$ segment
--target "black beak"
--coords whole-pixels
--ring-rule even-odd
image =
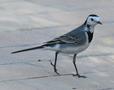
[[[97,23],[102,25],[102,24],[99,20]]]

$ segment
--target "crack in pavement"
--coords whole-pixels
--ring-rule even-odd
[[[36,79],[43,79],[41,78],[45,79],[44,78],[57,77],[70,76],[74,75],[70,73],[69,74],[65,74],[57,75],[45,75],[34,77],[21,78],[14,79],[4,80],[0,80],[0,83],[4,82],[15,81],[25,80]]]

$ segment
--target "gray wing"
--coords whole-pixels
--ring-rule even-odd
[[[54,39],[45,43],[46,46],[50,45],[61,44],[73,44],[78,45],[83,43],[85,38],[84,34],[82,33],[76,33],[75,35],[71,35],[67,34],[64,35]]]
[[[54,39],[45,43],[45,45],[49,45],[62,44],[73,44],[77,45],[84,44],[85,43],[87,38],[83,29],[84,29],[83,25],[79,27],[66,34],[64,34],[64,35]]]

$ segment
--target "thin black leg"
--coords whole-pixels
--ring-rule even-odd
[[[57,73],[56,65],[57,61],[57,57],[59,53],[60,52],[56,52],[55,55],[55,60],[54,65],[51,61],[51,64],[54,68],[54,72],[58,74],[59,75],[58,71]]]
[[[81,76],[78,71],[76,64],[76,58],[77,54],[74,54],[73,58],[73,62],[76,72],[77,73],[72,75],[75,76],[79,76],[77,77],[81,78],[79,77],[86,78],[85,76]]]

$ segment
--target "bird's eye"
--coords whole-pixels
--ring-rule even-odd
[[[94,21],[93,17],[92,19],[91,17],[91,21]]]

